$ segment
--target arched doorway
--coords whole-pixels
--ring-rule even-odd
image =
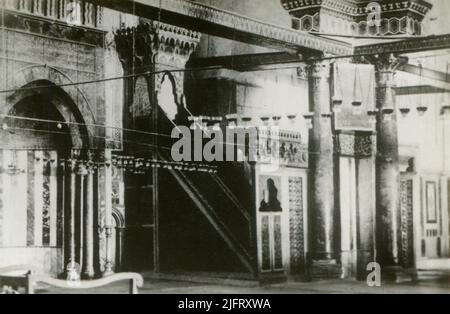
[[[2,128],[0,132],[0,164],[2,170],[0,176],[0,195],[2,216],[0,238],[0,248],[2,257],[0,264],[4,265],[23,264],[32,264],[45,273],[61,274],[69,259],[75,260],[81,264],[83,257],[83,216],[87,198],[83,191],[86,187],[86,179],[82,169],[74,168],[68,173],[66,161],[73,157],[75,148],[77,152],[87,151],[91,143],[83,118],[70,96],[47,80],[38,80],[28,84],[8,97],[7,112],[0,117]],[[71,227],[74,231],[69,234]]]
[[[122,267],[123,246],[124,234],[125,223],[123,215],[119,210],[113,208],[113,226],[112,237],[113,241],[111,242],[112,246],[111,251],[112,251],[113,269],[116,273],[120,272]]]

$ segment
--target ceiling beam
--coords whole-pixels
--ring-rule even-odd
[[[346,57],[351,55],[360,56],[392,53],[403,54],[450,48],[450,34],[414,38],[402,40],[389,41],[381,40],[377,43],[364,45],[352,45],[344,42],[303,32],[296,30],[279,26],[254,19],[235,13],[187,0],[85,0],[98,5],[122,12],[127,13],[200,32],[206,34],[237,41],[252,45],[260,46],[290,53],[306,53]]]
[[[408,64],[407,64],[400,67],[399,70],[408,73],[434,80],[447,83],[450,83],[450,74],[426,68],[422,68],[419,66]]]
[[[442,35],[435,35],[424,37],[420,37],[401,40],[397,41],[393,41],[381,42],[374,44],[363,45],[359,46],[355,46],[354,51],[355,56],[362,56],[380,54],[386,54],[390,53],[401,54],[415,53],[419,52],[435,50],[448,49],[450,48],[450,34],[446,34]]]
[[[301,55],[286,53],[288,52],[275,52],[273,53],[264,53],[248,54],[227,56],[223,56],[199,58],[191,58],[187,65],[188,68],[201,68],[216,67],[236,70],[239,71],[249,71],[267,66],[278,66],[284,64],[295,64],[304,61]]]
[[[200,32],[206,34],[254,45],[292,53],[300,52],[325,53],[333,55],[352,55],[353,49],[351,45],[337,40],[320,37],[304,32],[271,24],[228,11],[186,0],[85,0],[95,4],[118,11],[135,15],[139,17],[150,19]]]
[[[396,90],[396,95],[399,96],[410,95],[414,95],[433,94],[444,93],[448,92],[448,90],[433,86],[425,85],[423,86],[413,86],[397,87]]]

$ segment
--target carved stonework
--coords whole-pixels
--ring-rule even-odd
[[[395,86],[395,74],[399,67],[407,63],[407,58],[392,54],[379,54],[373,56],[367,57],[367,60],[375,66],[377,86],[380,87],[387,86],[385,87],[391,86]]]
[[[401,224],[400,228],[401,242],[401,262],[403,267],[409,268],[414,266],[414,250],[413,227],[413,182],[412,178],[407,180],[402,180],[400,184],[400,216]]]
[[[137,27],[122,29],[118,30],[116,34],[116,45],[121,61],[126,68],[140,69],[139,68],[158,64],[163,66],[183,68],[200,41],[200,33],[170,25],[153,21],[143,20]]]
[[[393,54],[380,54],[372,57],[372,64],[373,62],[377,71],[388,72],[395,72],[399,67],[407,62],[407,58],[398,56]]]
[[[41,36],[44,38],[55,38],[64,40],[92,45],[99,47],[103,47],[104,43],[104,36],[105,32],[96,28],[98,26],[96,21],[90,20],[93,25],[82,25],[91,27],[85,28],[75,27],[68,25],[65,19],[57,19],[50,15],[34,14],[35,15],[26,14],[22,14],[22,12],[27,13],[25,9],[9,8],[2,13],[5,15],[0,18],[4,21],[5,28],[19,30]],[[17,3],[20,1],[14,0],[12,1]],[[31,2],[30,0],[26,2]]]
[[[386,42],[378,43],[370,45],[364,45],[355,47],[354,52],[355,55],[364,55],[385,54],[389,52],[394,52],[399,55],[402,54],[415,52],[426,46],[428,51],[435,50],[444,49],[448,48],[450,40],[450,34],[445,34],[443,35],[438,35],[429,37],[421,38],[412,38],[408,40],[397,41],[393,42]]]
[[[342,156],[346,156],[358,158],[370,158],[376,154],[376,136],[371,132],[343,132],[336,135],[336,144],[335,142],[336,153]]]
[[[78,26],[93,27],[97,27],[101,25],[103,13],[102,7],[82,0],[73,1],[61,0],[5,0],[5,7],[6,9],[18,12],[22,12],[57,21],[65,22],[69,12],[73,12],[73,6],[71,3],[76,3],[79,14],[76,17]]]
[[[308,68],[305,64],[304,66],[299,66],[297,69],[297,77],[303,80],[307,80],[308,78]]]
[[[331,73],[330,70],[330,62],[328,61],[319,61],[313,60],[315,61],[310,61],[308,64],[308,72],[310,77],[316,79],[327,79],[329,78]]]
[[[305,218],[303,198],[304,192],[304,183],[302,177],[289,177],[289,217],[290,251],[291,273],[296,274],[300,273],[305,265],[305,250],[304,227],[304,220]]]
[[[258,157],[258,161],[262,163],[273,163],[274,161],[278,161],[280,165],[284,166],[300,168],[308,168],[309,162],[308,147],[302,143],[301,134],[297,132],[277,130],[265,129],[262,128],[258,130],[258,147],[257,151]]]
[[[292,24],[293,28],[305,31],[315,31],[335,33],[351,35],[420,35],[422,27],[422,22],[425,16],[432,7],[428,2],[419,0],[400,0],[374,1],[340,0],[281,0],[283,7],[288,10],[292,17]],[[378,19],[376,23],[372,22],[374,17]]]
[[[148,91],[148,87],[146,78],[142,76],[136,78],[135,82],[134,93],[133,101],[130,107],[130,114],[134,117],[141,117],[150,116],[152,111]]]
[[[151,102],[160,100],[157,96],[161,89],[162,84],[166,79],[170,79],[173,87],[175,102],[178,107],[184,106],[183,102],[184,88],[184,73],[180,71],[164,72],[165,70],[178,69],[184,69],[187,62],[199,43],[200,39],[200,33],[163,23],[141,19],[140,24],[136,27],[117,30],[115,36],[116,48],[125,71],[129,74],[140,75],[130,78],[127,82],[126,93],[128,110],[133,118],[142,117],[148,117],[154,112],[153,108],[156,104]],[[146,75],[146,72],[157,71],[155,75]]]
[[[250,35],[258,41],[268,39],[275,42],[283,42],[290,46],[301,47],[319,51],[326,51],[329,53],[337,55],[347,55],[352,53],[352,47],[350,45],[326,38],[322,38],[312,35],[259,21],[255,19],[250,19],[238,13],[234,13],[192,1],[178,0],[165,1],[157,0],[147,0],[144,2],[148,5],[179,16],[184,16],[197,21],[196,26],[204,24],[224,28],[229,32],[244,33]]]
[[[117,31],[115,36],[116,48],[123,66],[126,70],[134,72],[134,69],[139,69],[153,64],[153,58],[157,48],[157,43],[155,30],[150,28],[146,25],[141,25],[131,28],[124,28]]]

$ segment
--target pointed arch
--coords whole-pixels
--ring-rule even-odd
[[[36,95],[45,96],[52,100],[53,104],[64,118],[66,122],[75,122],[84,125],[83,129],[80,133],[72,132],[72,140],[74,145],[80,145],[82,141],[85,148],[90,147],[94,144],[94,140],[96,119],[88,99],[83,91],[77,85],[70,85],[75,82],[65,74],[59,70],[45,65],[34,65],[23,68],[17,72],[13,77],[8,88],[11,92],[4,96],[5,106],[0,107],[0,123],[4,116],[9,114],[16,104],[26,98]],[[75,138],[81,136],[85,139]],[[73,127],[71,131],[76,131]]]

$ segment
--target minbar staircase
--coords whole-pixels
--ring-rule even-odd
[[[203,214],[229,247],[239,259],[243,265],[249,272],[254,273],[254,260],[252,252],[251,235],[251,223],[250,214],[244,209],[236,203],[236,199],[230,195],[231,191],[224,188],[223,183],[216,174],[197,172],[187,173],[171,169],[169,171],[179,185],[187,194],[195,204],[198,210]],[[161,160],[169,160],[166,156],[160,154]]]
[[[228,178],[233,172],[236,177],[239,171],[239,167],[231,163],[221,163],[219,173],[201,172],[185,172],[172,169],[167,169],[178,184],[186,193],[193,202],[195,206],[204,216],[239,260],[248,272],[254,275],[256,271],[255,267],[256,263],[254,255],[254,250],[252,238],[252,221],[250,212],[251,208],[248,201],[244,202],[247,206],[243,205],[239,198],[234,191],[239,190],[252,192],[247,182],[241,182],[241,187],[230,187],[223,178],[222,174],[228,174]],[[163,122],[160,116],[159,122],[162,129],[167,133],[168,128],[173,127],[166,117]],[[158,151],[159,159],[167,161],[172,161],[168,152],[161,149]]]

